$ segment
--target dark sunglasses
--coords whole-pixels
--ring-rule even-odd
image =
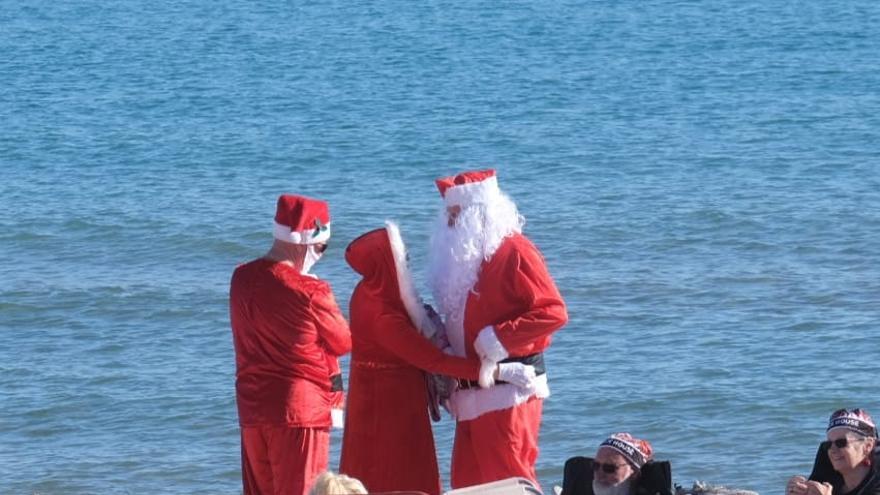
[[[831,441],[825,441],[821,443],[822,450],[829,450],[832,445],[840,449],[846,448],[849,445],[850,441],[848,438],[844,437],[845,438],[841,438]]]
[[[593,462],[592,467],[593,471],[599,471],[600,467],[601,470],[608,474],[614,473],[623,465],[621,464],[605,463]]]

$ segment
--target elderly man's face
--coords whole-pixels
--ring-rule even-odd
[[[594,480],[605,486],[612,486],[625,481],[632,476],[635,472],[632,466],[623,455],[609,448],[600,448],[598,451],[594,460]],[[609,470],[613,472],[606,472]]]
[[[448,207],[447,208],[447,221],[448,227],[454,227],[458,217],[461,211],[461,206],[457,205],[453,205]]]

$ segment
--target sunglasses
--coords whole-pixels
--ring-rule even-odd
[[[607,474],[611,474],[616,472],[623,464],[604,463],[594,462],[593,461],[592,468],[595,471],[599,471],[600,469]]]
[[[831,441],[825,441],[821,443],[822,450],[829,450],[832,445],[840,449],[846,448],[851,442],[856,442],[859,440],[851,440],[845,437],[841,438]]]

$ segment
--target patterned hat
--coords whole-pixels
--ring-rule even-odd
[[[276,209],[274,231],[274,238],[285,242],[297,244],[316,244],[326,242],[330,236],[330,221],[329,208],[326,202],[302,196],[288,194],[284,194],[279,197]]]
[[[877,432],[876,425],[871,417],[866,410],[858,408],[853,409],[840,409],[831,414],[826,432],[838,428],[844,428],[864,436],[871,437],[877,437]]]
[[[635,467],[639,470],[646,462],[653,460],[653,451],[652,447],[648,441],[635,438],[628,433],[614,433],[607,439],[600,444],[599,448],[610,448],[620,453]]]
[[[465,208],[474,204],[482,204],[491,203],[500,193],[495,170],[489,169],[478,171],[467,171],[454,176],[447,177],[435,180],[437,187],[447,206],[457,205]]]

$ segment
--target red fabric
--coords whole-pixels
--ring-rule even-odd
[[[535,465],[538,455],[538,438],[542,412],[543,400],[533,397],[528,401],[512,408],[487,413],[469,421],[461,421],[457,422],[451,470],[451,484],[453,488],[458,488],[481,484],[517,476],[527,478],[538,486]]]
[[[243,495],[307,495],[318,475],[327,470],[329,450],[329,431],[325,429],[276,426],[262,426],[258,427],[241,427]]]
[[[365,234],[352,242],[346,252],[346,260],[363,278],[352,295],[350,311],[353,344],[345,428],[340,467],[340,471],[361,480],[369,491],[418,490],[432,495],[441,492],[435,448],[427,407],[427,395],[423,370],[476,380],[479,370],[479,361],[445,355],[415,329],[407,314],[400,297],[392,253],[385,228]]]
[[[524,356],[544,351],[550,344],[552,333],[562,327],[568,320],[565,304],[547,268],[543,257],[536,247],[524,235],[516,234],[505,239],[490,259],[482,264],[478,279],[466,302],[464,325],[466,352],[468,356],[477,356],[472,345],[481,329],[493,325],[496,335],[511,357]]]
[[[276,207],[275,222],[288,227],[293,231],[309,231],[330,223],[329,207],[326,202],[302,196],[287,194],[279,196]]]
[[[230,314],[236,357],[236,386],[239,421],[242,426],[275,425],[324,428],[330,426],[330,404],[333,399],[330,389],[330,359],[351,351],[351,337],[346,323],[326,282],[301,274],[292,266],[263,259],[258,259],[238,267],[232,277],[230,293]]]

